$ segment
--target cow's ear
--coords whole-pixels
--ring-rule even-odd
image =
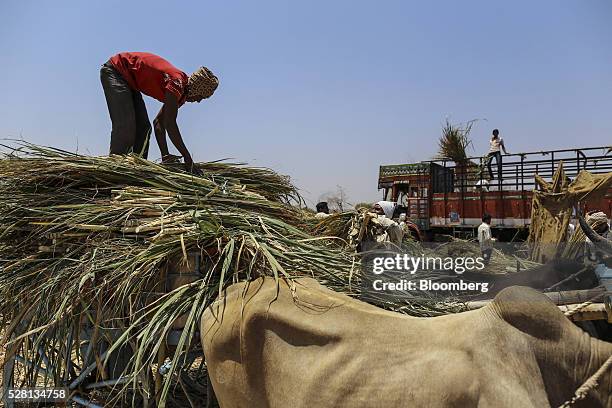
[[[572,324],[549,298],[541,293],[531,288],[516,286],[503,289],[496,297],[490,306],[503,320],[522,332],[531,336],[541,339],[545,339],[554,341],[559,340]]]

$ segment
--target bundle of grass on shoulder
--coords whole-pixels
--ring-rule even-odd
[[[189,362],[189,351],[198,346],[197,336],[200,314],[231,283],[267,275],[277,279],[310,276],[332,289],[352,295],[358,295],[359,269],[355,253],[337,244],[337,238],[313,234],[311,221],[300,206],[303,201],[289,179],[270,170],[222,162],[198,163],[204,175],[199,177],[133,156],[91,157],[21,142],[3,147],[0,169],[0,318],[7,346],[7,360],[23,361],[22,387],[43,383],[69,387],[76,397],[91,398],[93,392],[102,388],[108,393],[103,405],[119,405],[154,399],[162,405],[177,388],[188,394],[189,383],[181,381],[180,372]],[[440,314],[446,311],[426,299],[412,307],[404,301],[389,302],[388,308],[419,315]],[[190,280],[168,287],[168,277],[175,270],[189,271]],[[119,354],[128,356],[118,375],[110,360]],[[181,323],[170,353],[166,339]]]

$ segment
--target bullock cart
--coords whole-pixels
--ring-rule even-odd
[[[68,388],[73,403],[128,406],[134,402],[171,404],[175,391],[187,400],[206,384],[190,384],[193,376],[178,376],[190,366],[205,369],[197,341],[198,317],[224,286],[256,276],[293,277],[306,275],[316,277],[338,291],[347,291],[354,266],[354,254],[314,233],[315,217],[294,204],[303,202],[288,178],[267,169],[221,162],[197,163],[204,174],[198,177],[171,166],[157,164],[135,156],[92,157],[15,141],[15,147],[0,146],[0,323],[7,347],[2,392],[11,387],[37,386],[47,380],[48,385]],[[184,258],[192,251],[199,251],[204,262],[196,272],[196,262],[189,261],[189,272],[172,270],[162,279],[162,264],[176,256]],[[199,405],[193,398],[181,405]],[[128,376],[119,375],[127,364]]]
[[[38,359],[27,358],[21,350],[8,347],[2,373],[2,391],[4,407],[15,408],[15,400],[7,398],[9,389],[22,389],[24,368],[35,368],[36,378],[28,380],[28,384],[36,383],[38,387],[62,389],[62,397],[57,400],[92,408],[106,406],[105,395],[108,390],[128,385],[134,380],[124,375],[131,359],[135,358],[135,352],[129,347],[111,348],[112,343],[123,334],[123,330],[96,326],[91,320],[96,318],[95,311],[81,319],[80,328],[62,342],[54,344],[53,349],[62,354],[68,369],[59,374],[46,354],[49,347],[30,336],[30,344],[38,349]],[[181,388],[180,401],[170,396],[170,405],[199,407],[207,394],[208,383],[199,380],[207,381],[206,368],[197,330],[190,340],[191,346],[179,356],[178,363],[180,367],[175,374],[177,386]],[[139,376],[137,385],[148,391],[150,398],[142,397],[142,406],[158,405],[161,392],[163,377],[169,373],[174,355],[181,343],[187,317],[183,315],[174,320],[164,342],[157,352],[157,362],[150,371]],[[184,285],[188,285],[203,278],[201,256],[197,253],[189,253],[187,259],[174,259],[163,264],[159,271],[159,278],[156,283],[149,286],[147,294],[152,301]],[[27,321],[23,319],[12,333],[12,339],[26,335]],[[99,402],[92,402],[92,397],[97,398]]]

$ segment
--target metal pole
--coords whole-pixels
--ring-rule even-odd
[[[14,366],[16,358],[14,354],[13,357],[7,360],[4,365],[3,370],[3,392],[2,399],[4,403],[7,408],[14,408],[14,400],[12,399],[9,400],[7,397],[8,393],[8,389],[13,387],[13,382]]]
[[[444,205],[443,220],[443,224],[445,228],[447,224],[446,222],[447,204],[447,198],[448,192],[447,179],[448,179],[447,174],[446,159],[444,162],[444,172],[443,176],[444,182]],[[454,176],[452,180],[451,178],[451,189],[453,189],[454,185]]]
[[[113,386],[123,384],[128,382],[131,381],[131,377],[121,377],[123,378],[100,381],[102,382],[91,383],[85,386],[85,389],[89,389],[100,388],[109,386]]]
[[[554,152],[551,152],[551,178],[553,177],[555,170],[554,156]]]
[[[518,186],[519,180],[518,182],[519,176],[519,167],[517,166],[515,166],[515,175],[516,173],[515,180],[515,187],[518,191]]]
[[[69,385],[69,389],[71,390],[77,387],[86,377],[88,375],[95,369],[97,365],[97,361],[94,361],[91,365],[84,369],[76,379]],[[99,358],[101,361],[104,360],[108,352],[109,351],[105,351]]]
[[[521,162],[520,166],[521,178],[521,208],[522,206],[521,213],[521,217],[523,220],[526,219],[526,200],[525,196],[524,177],[524,155],[521,155]]]
[[[465,167],[461,166],[462,167],[461,184],[461,208],[460,212],[461,222],[462,226],[465,222],[465,196],[464,192],[465,188],[465,183],[467,176],[467,164],[466,162]]]
[[[71,397],[71,401],[72,400],[78,404],[84,406],[88,408],[103,408],[103,407],[92,403],[82,398],[77,396],[75,396]]]

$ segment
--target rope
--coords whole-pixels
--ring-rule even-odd
[[[592,296],[586,301],[575,306],[575,307],[564,312],[564,315],[569,318],[575,314],[579,313],[590,305],[593,304],[593,301],[599,299],[602,295],[602,293],[599,293]]]
[[[612,365],[612,356],[610,356],[595,373],[584,382],[575,392],[574,396],[569,400],[563,403],[559,408],[568,408],[578,401],[583,399],[587,397],[588,392],[596,388],[599,384],[598,382],[603,375]]]
[[[565,316],[569,318],[570,317],[584,309],[593,303],[592,301],[587,301],[578,305],[574,308],[566,311],[564,313]]]

